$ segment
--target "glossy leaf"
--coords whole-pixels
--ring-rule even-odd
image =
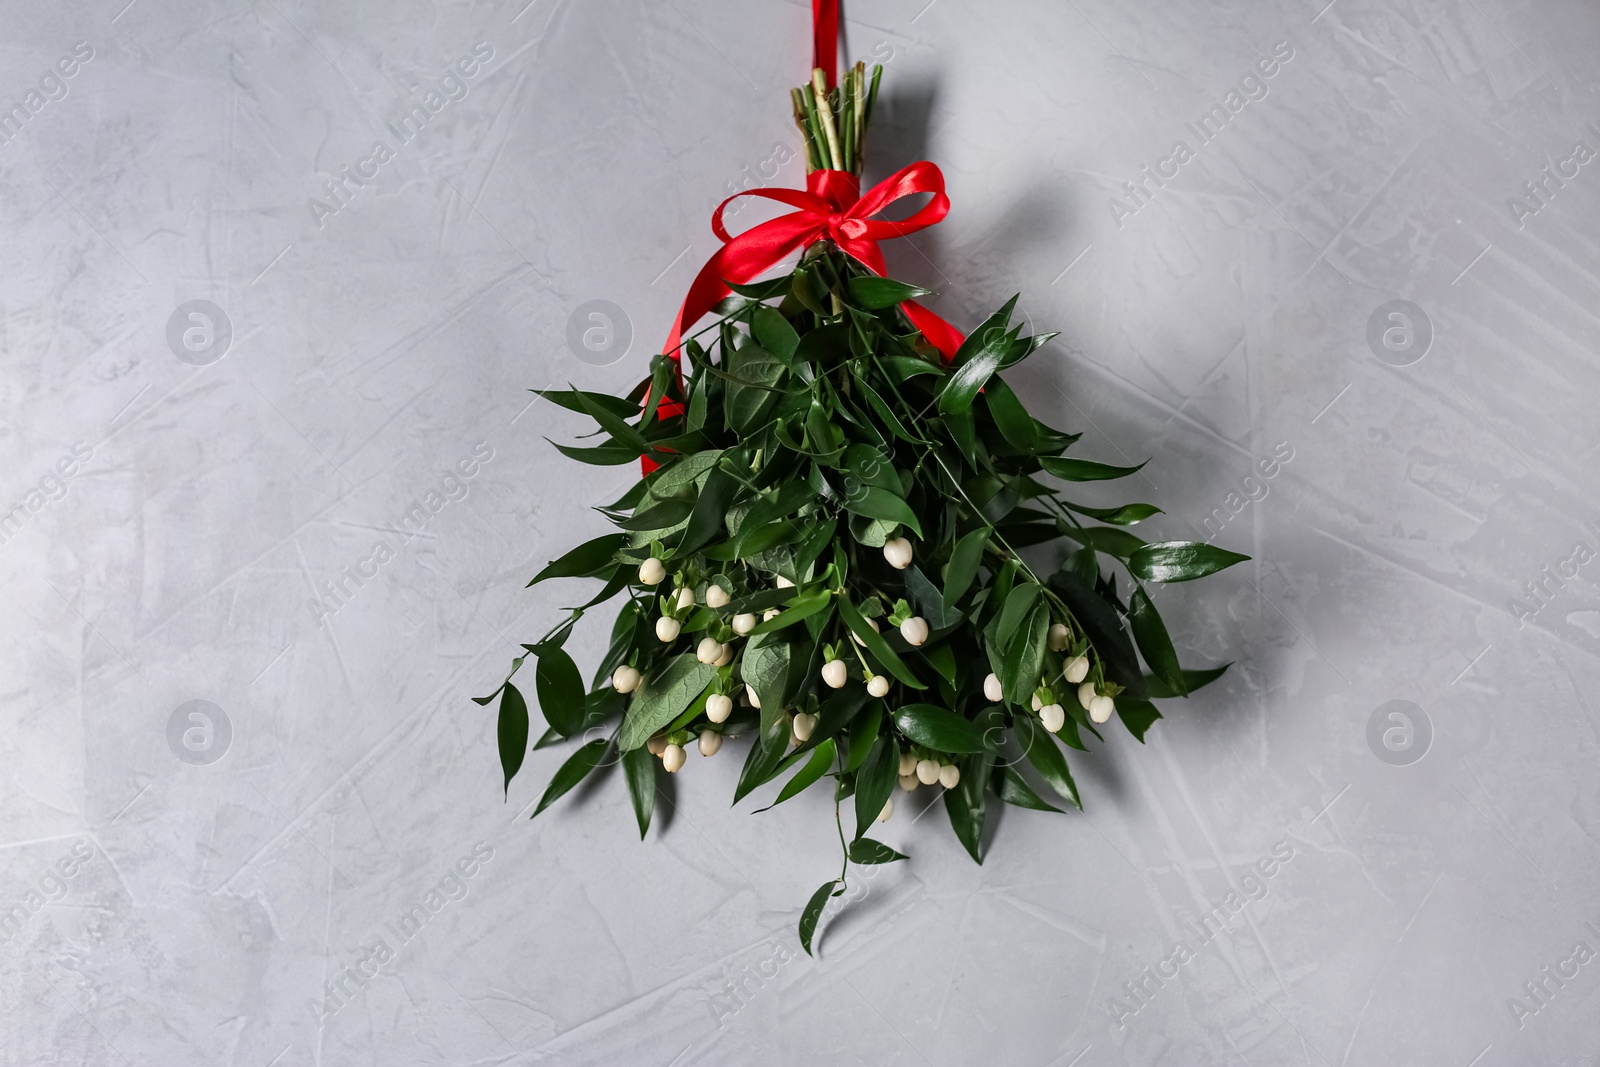
[[[536,817],[557,800],[568,792],[598,767],[610,744],[607,739],[599,738],[582,745],[557,771],[530,818]]]
[[[837,880],[830,880],[815,891],[803,910],[798,926],[798,935],[803,948],[808,956],[813,954],[812,945],[816,927],[829,898],[843,891],[843,883]]]
[[[887,644],[879,632],[869,627],[847,597],[841,595],[837,599],[838,610],[841,618],[852,633],[862,639],[867,649],[881,665],[903,683],[920,691],[926,687]]]
[[[836,743],[830,738],[823,741],[812,751],[810,757],[802,768],[784,786],[770,807],[774,807],[793,797],[811,786],[827,773],[837,757]]]
[[[929,704],[910,704],[897,709],[894,714],[895,726],[908,738],[916,743],[940,752],[955,754],[975,753],[985,751],[987,747],[983,733],[975,723],[945,708]]]
[[[1036,810],[1061,813],[1061,809],[1042,799],[1032,787],[1015,768],[998,764],[991,773],[991,790],[1005,802],[1016,806]]]
[[[961,537],[954,546],[945,579],[944,599],[947,605],[953,606],[970,588],[978,573],[982,560],[984,547],[992,531],[987,527],[981,527]]]
[[[879,736],[864,763],[856,774],[855,793],[856,839],[861,838],[874,822],[890,798],[897,781],[899,756],[898,747],[890,736]]]
[[[1138,472],[1146,464],[1142,463],[1131,467],[1122,467],[1091,461],[1062,457],[1042,457],[1039,462],[1045,471],[1066,481],[1081,482],[1118,479]]]
[[[884,864],[906,859],[906,855],[878,841],[863,837],[853,842],[848,849],[849,862],[865,865]]]
[[[1162,717],[1159,711],[1148,701],[1119,697],[1116,702],[1119,716],[1130,733],[1142,743],[1149,728]]]
[[[626,544],[626,535],[618,533],[604,535],[584,543],[571,550],[558,559],[551,562],[528,583],[530,587],[551,578],[591,576],[611,564],[615,553]]]
[[[502,689],[497,726],[497,742],[504,775],[504,794],[508,796],[510,783],[524,762],[528,746],[529,730],[529,716],[525,700],[515,686],[507,682]]]
[[[1224,664],[1218,667],[1206,669],[1183,669],[1182,674],[1182,685],[1178,688],[1172,688],[1160,679],[1148,676],[1144,679],[1147,695],[1151,698],[1168,698],[1194,692],[1221,676],[1232,664]]]
[[[586,697],[580,672],[572,659],[561,647],[535,646],[538,661],[536,671],[536,690],[541,712],[550,726],[563,736],[569,737],[579,731],[584,717]]]
[[[1180,695],[1185,695],[1183,673],[1168,633],[1159,613],[1143,588],[1136,585],[1129,602],[1129,624],[1141,655],[1167,689]]]
[[[915,300],[932,294],[931,290],[886,278],[867,276],[859,276],[848,279],[847,288],[852,302],[863,309],[875,310],[894,306],[908,300]]]
[[[1029,763],[1056,792],[1080,810],[1082,806],[1075,783],[1068,768],[1064,755],[1043,725],[1030,718],[1019,718],[1016,725],[1019,743],[1023,746],[1025,756]]]
[[[959,763],[961,778],[956,788],[944,790],[944,803],[953,829],[957,837],[976,863],[982,864],[981,841],[986,815],[986,784],[991,756],[968,756]]]
[[[1128,558],[1128,568],[1135,576],[1150,581],[1168,583],[1192,580],[1206,576],[1246,560],[1250,557],[1201,542],[1185,541],[1171,541],[1145,545]]]
[[[646,836],[653,812],[656,793],[656,758],[643,747],[623,752],[621,760],[640,834],[642,840]]]

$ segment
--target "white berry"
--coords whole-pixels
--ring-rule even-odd
[[[920,646],[927,641],[929,634],[929,625],[923,617],[912,617],[901,623],[900,630],[901,636],[909,644],[913,646]]]
[[[1101,695],[1094,698],[1088,709],[1091,720],[1099,725],[1108,721],[1115,709],[1113,698]]]
[[[792,727],[794,736],[802,743],[808,740],[814,731],[817,720],[816,716],[801,712],[794,715]]]
[[[652,737],[647,741],[646,748],[654,756],[660,757],[667,746],[667,743],[664,735],[657,735]]]
[[[640,672],[632,666],[622,665],[615,670],[612,677],[612,685],[617,692],[627,694],[636,690],[641,680]]]
[[[1059,623],[1054,623],[1049,628],[1047,635],[1047,648],[1053,652],[1063,652],[1069,647],[1069,631],[1066,625]]]
[[[656,585],[666,577],[666,571],[663,562],[658,558],[650,557],[640,565],[638,574],[641,582],[647,585]]]
[[[775,577],[775,587],[782,589],[794,588],[795,583],[786,577],[780,574]]]
[[[757,694],[753,687],[746,683],[745,688],[746,698],[751,707],[759,709],[761,705]]]
[[[730,594],[718,584],[710,584],[706,590],[705,602],[708,607],[719,609],[726,606],[730,601]]]
[[[831,688],[838,689],[843,687],[848,680],[848,666],[845,661],[836,659],[826,662],[821,669],[821,675],[824,682]]]
[[[772,607],[765,610],[762,615],[762,621],[769,621],[780,614],[780,609],[776,607]]]
[[[915,790],[920,783],[915,774],[904,774],[898,777],[899,786],[903,791],[910,792]]]
[[[757,617],[751,613],[742,613],[734,616],[731,623],[734,632],[742,636],[750,633],[758,624]]]
[[[913,558],[913,550],[911,542],[904,537],[888,540],[883,547],[883,553],[886,560],[893,568],[903,570],[909,566]]]
[[[685,764],[686,754],[683,748],[676,744],[668,744],[663,751],[662,758],[665,770],[669,773],[676,773]]]
[[[883,808],[877,817],[877,822],[887,822],[892,817],[894,809],[893,799],[892,798],[885,803]]]
[[[715,755],[720,749],[723,738],[721,733],[713,731],[706,731],[699,734],[698,743],[699,751],[703,757],[709,757]]]
[[[903,777],[913,775],[917,765],[917,761],[914,755],[909,752],[901,754],[899,760],[898,774]]]
[[[714,694],[708,697],[706,705],[706,713],[708,720],[714,723],[724,723],[730,716],[733,709],[733,701],[729,696],[721,694]]]
[[[1040,714],[1042,723],[1049,732],[1056,733],[1064,726],[1066,716],[1064,708],[1059,704],[1052,703],[1041,709]]]
[[[1064,664],[1063,673],[1066,681],[1072,684],[1078,684],[1082,682],[1089,672],[1089,662],[1087,656],[1079,655],[1068,659]]]
[[[724,666],[732,662],[733,652],[731,644],[724,643],[720,645],[720,653],[718,657],[714,662],[715,666]]]
[[[697,644],[696,657],[701,664],[713,664],[722,655],[723,647],[722,643],[710,637],[705,637]]]
[[[879,675],[875,675],[867,681],[867,689],[870,696],[880,698],[885,696],[889,693],[890,683],[886,677]]]
[[[946,789],[953,789],[960,783],[960,769],[951,763],[942,767],[939,772],[938,779],[941,786]]]
[[[1034,712],[1038,713],[1043,705],[1043,703],[1039,695],[1036,691],[1031,697],[1030,704],[1031,708]]]
[[[1003,697],[1003,686],[996,674],[990,672],[984,680],[983,688],[986,699],[993,703],[999,703]]]
[[[872,619],[864,619],[863,621],[875,632],[880,632],[880,627],[876,620]],[[852,632],[852,639],[859,645],[865,647],[866,643],[860,636]]]
[[[681,625],[679,621],[670,617],[662,617],[656,621],[655,630],[658,639],[664,642],[671,642],[679,636],[681,629]]]
[[[925,759],[918,762],[916,766],[916,776],[922,784],[931,785],[939,780],[940,766],[935,760]]]
[[[1091,702],[1095,699],[1096,695],[1094,683],[1086,681],[1078,687],[1078,698],[1083,708],[1087,710],[1091,707]]]
[[[695,595],[693,589],[686,587],[678,589],[676,596],[675,605],[677,610],[683,611],[695,605]]]

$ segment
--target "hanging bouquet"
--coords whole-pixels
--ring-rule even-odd
[[[1139,470],[1064,455],[1080,438],[1037,421],[1002,376],[1051,339],[1011,325],[1015,296],[966,338],[916,301],[928,291],[886,277],[877,242],[937,223],[949,208],[937,167],[917,162],[861,196],[858,175],[882,69],[855,65],[840,81],[822,63],[791,98],[809,162],[807,190],[752,190],[796,210],[733,238],[712,218],[724,246],[699,274],[652,374],[626,398],[572,389],[542,391],[544,398],[595,421],[601,441],[559,451],[585,464],[643,464],[646,476],[602,512],[616,528],[552,562],[528,584],[560,578],[596,578],[603,588],[526,652],[537,660],[535,689],[547,727],[533,748],[591,735],[557,771],[534,811],[535,817],[599,768],[620,762],[642,837],[650,826],[658,775],[682,771],[689,747],[713,757],[730,737],[749,738],[733,801],[782,777],[772,808],[821,782],[832,794],[844,863],[803,908],[798,935],[807,952],[828,896],[843,893],[849,866],[905,859],[865,831],[892,816],[894,791],[938,787],[956,837],[977,861],[990,802],[1059,812],[1041,792],[1082,807],[1064,748],[1085,751],[1114,717],[1139,741],[1160,715],[1151,700],[1186,695],[1226,669],[1184,670],[1145,584],[1197,579],[1247,558],[1200,542],[1146,542],[1127,529],[1160,512],[1148,503],[1095,507],[1068,500],[1050,479],[1078,483],[1124,478]],[[512,681],[525,655],[486,703],[499,698],[498,738],[506,788],[524,761],[530,729],[526,700]],[[588,685],[564,644],[584,612],[623,594],[607,650]],[[900,222],[875,218],[890,202],[913,193],[933,194],[927,205]],[[1064,541],[1073,547],[1060,568],[1045,572],[1034,549]],[[799,263],[783,277],[752,280],[800,249]],[[688,338],[682,333],[711,311],[717,319]],[[850,833],[839,811],[854,809]]]

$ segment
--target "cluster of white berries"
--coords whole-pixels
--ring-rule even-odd
[[[821,676],[825,684],[831,688],[838,689],[847,684],[849,672],[847,663],[839,658],[826,661],[821,670]],[[871,696],[880,698],[888,694],[890,684],[888,679],[882,675],[870,674],[867,680],[867,690]]]
[[[688,739],[686,735],[656,735],[647,742],[646,747],[649,752],[662,760],[664,769],[669,773],[677,773],[686,763],[686,752],[683,745]],[[704,730],[698,734],[697,746],[702,757],[713,757],[721,748],[724,739],[720,731]]]
[[[1107,695],[1098,695],[1094,683],[1085,680],[1079,687],[1078,696],[1080,703],[1088,713],[1091,720],[1097,724],[1103,724],[1109,720],[1115,709],[1113,698]]]
[[[953,764],[942,764],[931,758],[918,759],[912,752],[903,752],[899,760],[899,784],[902,790],[908,792],[913,791],[919,784],[928,785],[938,784],[947,789],[955,788],[960,782],[960,769]]]

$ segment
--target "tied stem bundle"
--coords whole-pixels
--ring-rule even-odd
[[[794,118],[805,142],[808,173],[825,169],[844,171],[859,176],[862,168],[865,135],[870,122],[882,72],[882,65],[874,65],[869,78],[864,62],[858,62],[846,71],[841,84],[830,88],[825,73],[820,67],[813,70],[811,81],[790,91]]]

